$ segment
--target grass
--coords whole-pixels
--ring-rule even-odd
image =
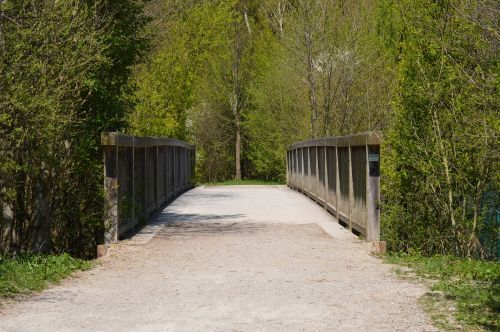
[[[269,180],[249,179],[243,179],[241,180],[228,180],[217,182],[213,182],[205,183],[206,186],[216,186],[235,185],[281,185],[285,183],[283,182]]]
[[[73,258],[66,253],[61,255],[26,255],[13,258],[4,257],[0,256],[0,299],[12,297],[34,291],[41,291],[49,285],[56,283],[68,276],[75,271],[89,269],[92,265],[90,262]]]
[[[430,315],[437,327],[446,330],[475,330],[500,331],[500,263],[496,262],[464,259],[451,256],[438,255],[431,257],[426,257],[416,254],[389,254],[385,256],[386,262],[405,267],[396,269],[397,274],[408,277],[417,277],[424,280],[429,284],[431,291],[422,297],[421,302]]]

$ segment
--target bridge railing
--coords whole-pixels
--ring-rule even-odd
[[[105,244],[117,242],[120,237],[127,232],[132,231],[167,202],[185,191],[193,187],[194,183],[195,147],[185,142],[176,139],[152,137],[138,137],[114,133],[102,133],[101,138],[104,154],[104,167],[105,177],[104,182],[106,202],[105,227]]]
[[[290,187],[303,193],[316,201],[337,217],[338,220],[366,237],[367,241],[380,241],[380,211],[379,207],[380,193],[380,152],[381,134],[376,131],[348,136],[313,139],[297,143],[287,148],[287,183]]]

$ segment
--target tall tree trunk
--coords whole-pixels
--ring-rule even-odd
[[[241,180],[241,121],[240,116],[241,102],[240,71],[241,51],[241,33],[237,22],[235,25],[235,43],[234,58],[232,72],[232,76],[233,90],[230,102],[234,118],[235,130],[235,180]],[[246,10],[245,15],[246,17]]]
[[[304,39],[305,57],[307,68],[306,79],[308,86],[308,94],[310,106],[311,136],[315,139],[318,135],[318,115],[317,96],[317,92],[316,79],[314,71],[313,36],[313,31],[312,24],[309,11],[309,8],[305,8],[304,19],[304,27],[303,35]]]
[[[236,158],[235,165],[235,179],[237,180],[241,180],[241,137],[239,119],[238,122],[236,126],[236,131],[235,152]]]

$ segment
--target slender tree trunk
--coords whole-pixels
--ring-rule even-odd
[[[284,36],[284,11],[285,7],[284,5],[282,6],[281,2],[278,2],[278,23],[281,40]]]
[[[241,124],[237,123],[236,127],[236,131],[235,152],[236,157],[235,168],[235,179],[237,180],[241,180],[241,140],[240,125]]]
[[[307,71],[307,80],[309,88],[308,90],[310,106],[311,116],[311,137],[316,138],[318,134],[318,118],[317,95],[317,90],[313,64],[312,53],[312,47],[310,39],[306,37],[306,41],[307,63],[308,66]]]
[[[242,42],[240,29],[237,22],[234,26],[235,30],[234,61],[233,60],[232,76],[233,90],[230,98],[230,102],[234,118],[235,130],[235,180],[241,180],[241,117],[240,119],[241,103],[240,70],[240,63],[242,54],[241,45]],[[246,9],[244,13],[246,23],[248,23]],[[249,34],[252,32],[249,29]]]
[[[252,32],[249,20],[246,6],[245,5],[244,12],[244,19],[247,30],[249,35],[251,35]]]
[[[313,36],[313,31],[309,8],[304,8],[304,21],[303,32],[305,56],[306,66],[306,79],[308,86],[308,95],[310,107],[311,135],[315,139],[318,135],[318,117],[317,94],[317,86],[316,79],[314,71]]]
[[[324,82],[324,88],[323,86],[324,94],[323,110],[324,114],[323,135],[328,136],[330,135],[330,123],[331,119],[330,119],[332,104],[332,81],[333,69],[330,63],[328,66],[328,71],[326,79],[326,82]]]
[[[443,141],[441,129],[439,121],[435,110],[433,110],[434,124],[435,125],[436,137],[441,156],[444,172],[445,170],[445,178],[447,186],[448,205],[450,221],[453,228],[455,230],[456,225],[453,196],[453,191],[452,182],[448,157],[448,154],[445,148]]]

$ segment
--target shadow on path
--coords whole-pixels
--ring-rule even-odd
[[[245,222],[241,219],[246,216],[243,214],[192,214],[168,212],[159,216],[156,222],[164,225],[164,228],[156,236],[160,238],[172,236],[210,236],[233,235],[237,234],[244,235],[251,235],[268,228],[269,225]]]

